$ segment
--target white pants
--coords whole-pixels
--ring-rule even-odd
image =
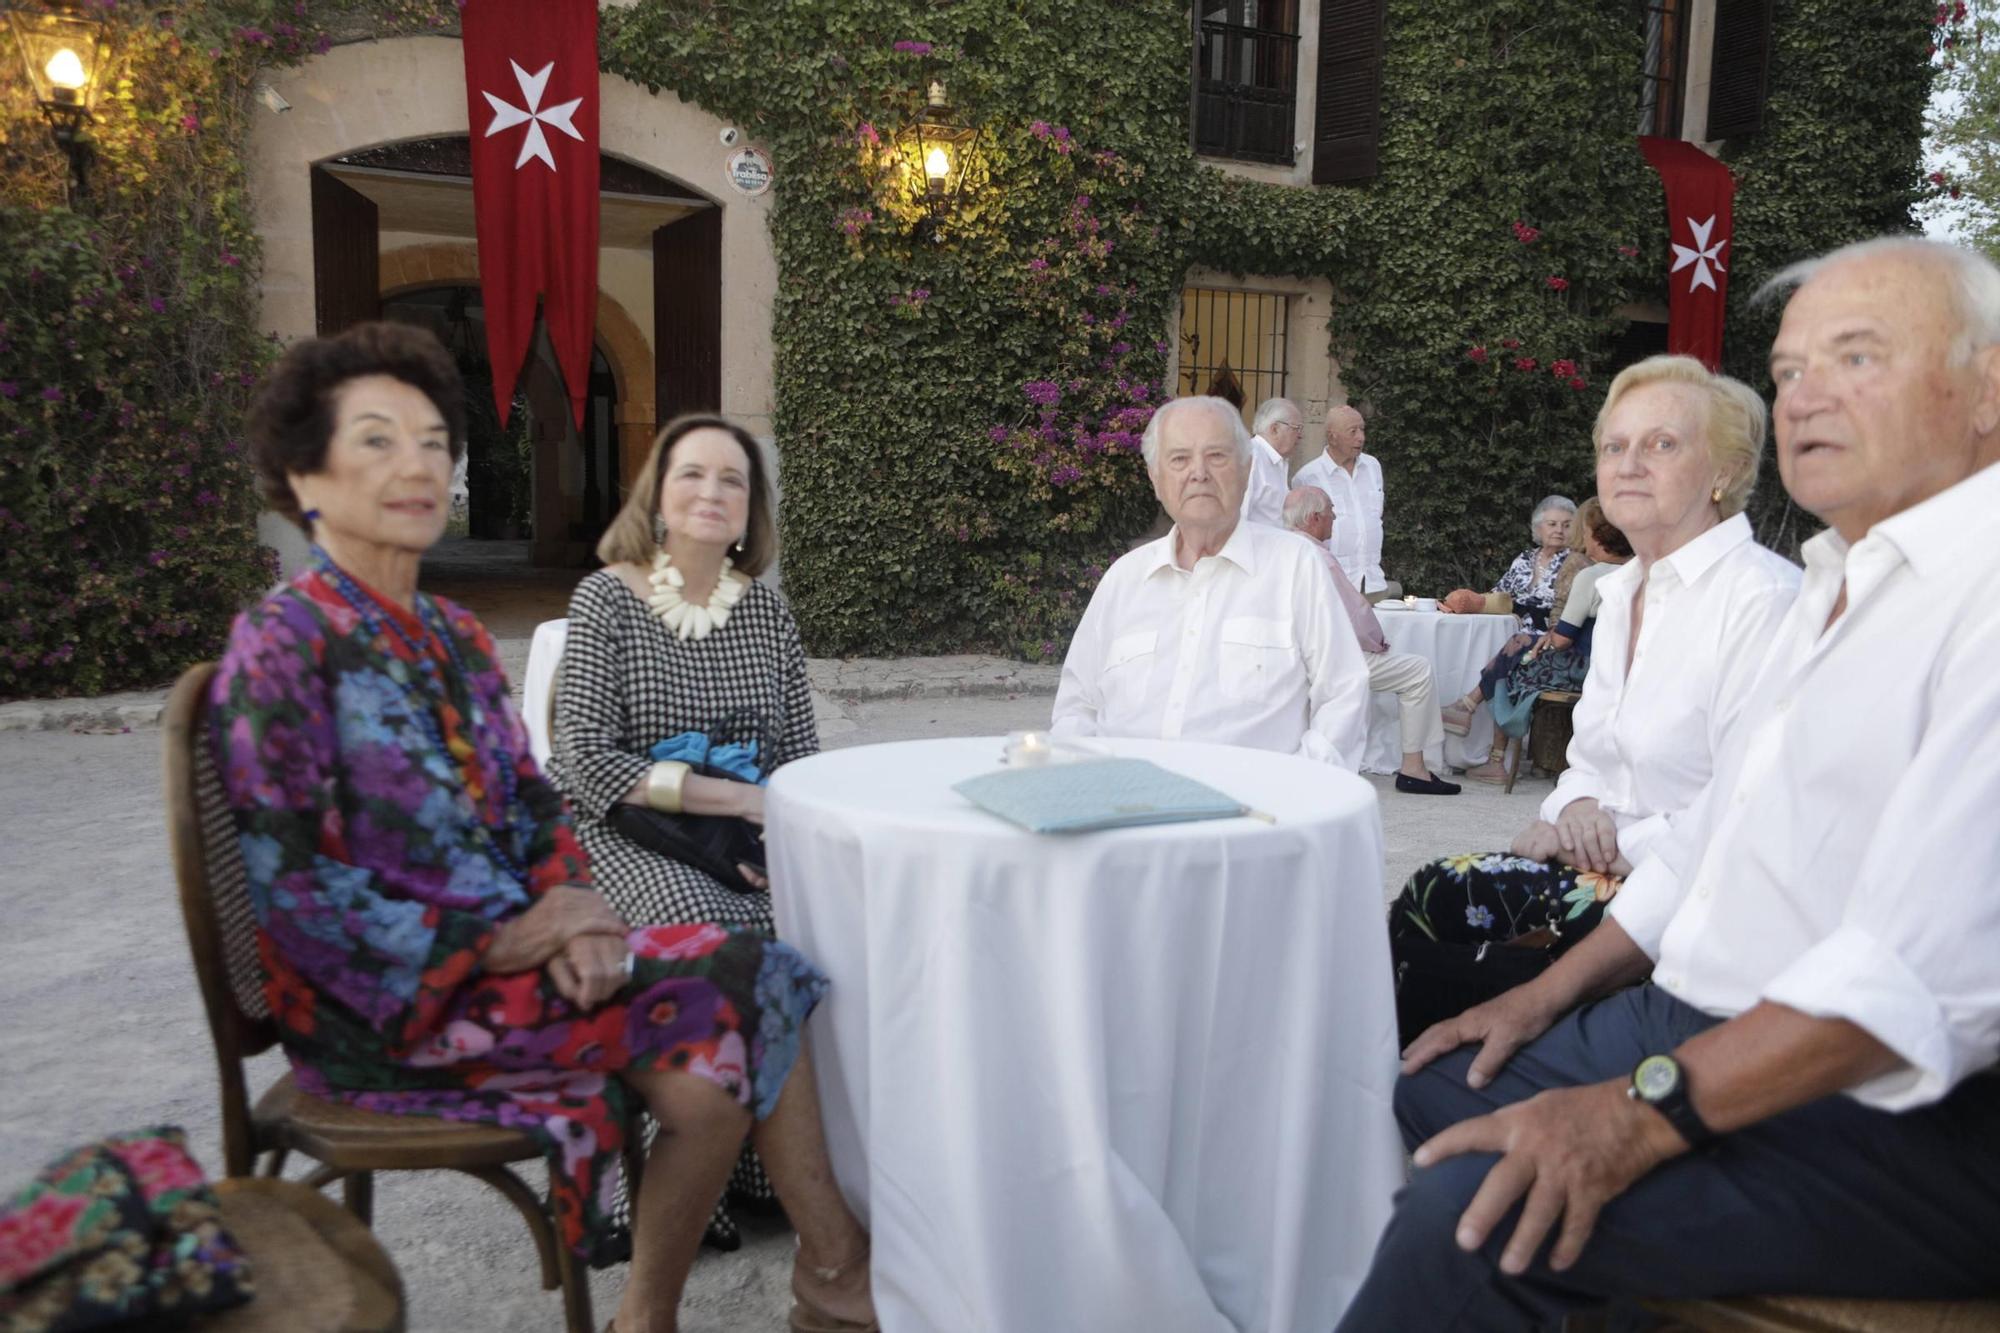
[[[1401,748],[1403,754],[1420,753],[1443,744],[1444,732],[1430,662],[1420,655],[1390,651],[1364,655],[1368,664],[1371,690],[1393,692],[1399,697]]]

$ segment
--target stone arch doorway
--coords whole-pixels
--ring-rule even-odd
[[[527,436],[474,442],[473,459],[489,468],[482,482],[494,482],[493,466],[508,449],[526,454],[525,503],[498,520],[491,502],[475,528],[481,536],[527,542],[526,560],[534,567],[572,569],[591,565],[595,544],[642,460],[658,420],[677,411],[719,406],[721,230],[716,204],[663,174],[609,156],[602,158],[600,279],[589,407],[581,430],[565,408],[561,376],[539,325],[518,385]],[[398,143],[327,158],[311,167],[316,325],[323,335],[382,313],[429,324],[477,347],[479,368],[484,366],[483,324],[477,317],[479,259],[472,217],[469,139],[459,135]],[[497,563],[518,565],[520,552],[508,551]]]

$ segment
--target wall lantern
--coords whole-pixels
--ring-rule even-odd
[[[934,240],[942,240],[944,230],[958,216],[975,157],[979,131],[960,120],[948,101],[945,85],[940,80],[930,83],[926,105],[901,143],[913,201],[919,212],[916,230]]]
[[[85,192],[87,163],[92,149],[83,132],[91,120],[111,54],[106,20],[85,12],[78,0],[53,0],[45,6],[1,1],[53,140],[68,158],[72,175],[71,204],[80,203]]]

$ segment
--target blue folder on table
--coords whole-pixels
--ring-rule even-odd
[[[1001,770],[957,783],[953,789],[983,809],[1035,833],[1074,833],[1121,827],[1235,817],[1249,812],[1245,805],[1211,787],[1141,759],[1111,758]]]

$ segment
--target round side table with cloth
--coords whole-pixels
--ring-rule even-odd
[[[1519,630],[1518,620],[1512,615],[1454,614],[1409,610],[1392,601],[1375,604],[1374,610],[1393,652],[1416,653],[1432,663],[1437,700],[1443,705],[1461,697],[1477,683],[1481,669]],[[1362,764],[1363,772],[1395,773],[1402,763],[1397,696],[1379,691],[1371,696],[1367,741]],[[1444,765],[1467,769],[1487,761],[1493,736],[1493,722],[1489,708],[1476,711],[1468,736],[1446,734],[1442,755],[1426,754],[1426,762],[1442,773]]]
[[[779,935],[811,955],[833,982],[811,1030],[829,1150],[842,1187],[873,1233],[873,1297],[887,1333],[1049,1333],[1054,1330],[1271,1331],[1331,1329],[1365,1274],[1404,1170],[1390,1102],[1398,1065],[1393,996],[1381,910],[1382,832],[1374,791],[1353,774],[1293,756],[1192,742],[1091,741],[1106,753],[1150,759],[1274,816],[1161,825],[1076,835],[1034,836],[972,806],[951,785],[1000,766],[997,737],[896,743],[822,753],[779,770],[767,794],[767,839]]]

